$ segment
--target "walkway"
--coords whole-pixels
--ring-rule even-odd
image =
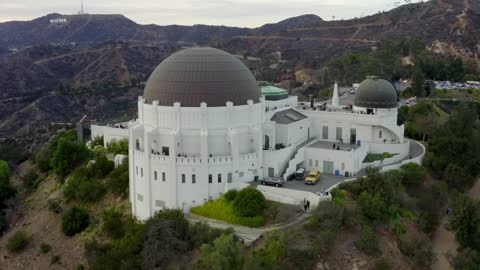
[[[191,222],[202,222],[207,224],[211,227],[221,229],[225,229],[232,228],[237,236],[242,239],[245,245],[249,246],[263,234],[271,231],[286,228],[297,224],[302,223],[310,216],[308,213],[303,213],[299,215],[293,220],[287,223],[283,223],[260,228],[254,228],[246,227],[238,225],[231,224],[217,220],[199,216],[191,213],[187,213],[186,218]]]

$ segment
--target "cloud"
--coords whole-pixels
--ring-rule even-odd
[[[84,0],[86,11],[93,14],[97,13],[106,14],[122,14],[139,23],[147,24],[152,23],[161,25],[174,24],[190,25],[195,24],[207,24],[254,27],[267,23],[276,22],[289,17],[305,14],[316,14],[329,21],[334,15],[336,19],[345,19],[373,14],[379,11],[392,8],[394,2],[399,0],[268,0],[141,0],[132,1],[128,0]],[[42,16],[46,14],[56,12],[64,14],[74,14],[80,9],[80,0],[44,0],[40,2],[36,0],[0,0],[0,21],[17,20],[27,20]]]

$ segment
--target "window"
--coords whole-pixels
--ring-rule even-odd
[[[158,180],[157,173],[157,171],[154,171],[154,180]]]
[[[382,138],[382,131],[380,129],[379,134],[379,138]]]
[[[208,182],[211,183],[212,183],[212,174],[209,174],[208,177]]]
[[[355,128],[351,128],[350,131],[350,144],[355,144],[356,142],[356,130]]]
[[[141,177],[143,177],[143,168],[141,168]]]
[[[169,147],[162,147],[162,155],[169,156]]]
[[[155,205],[156,207],[165,208],[165,201],[159,200],[155,200]]]
[[[227,176],[227,181],[228,183],[232,183],[232,173],[228,173]]]
[[[328,140],[328,126],[323,126],[322,129],[322,139],[324,140]]]
[[[138,175],[138,166],[136,166],[136,175]]]
[[[165,182],[166,180],[166,173],[164,172],[162,172],[162,181]]]
[[[337,127],[336,130],[336,140],[341,141],[342,139],[342,129],[341,127]]]
[[[222,181],[222,175],[220,174],[218,174],[218,183],[221,183]]]
[[[315,167],[319,168],[318,167],[319,165],[319,161],[317,160],[315,160]]]
[[[182,183],[185,183],[185,179],[186,177],[184,173],[183,175],[182,173],[181,178]]]
[[[244,176],[244,172],[239,172],[239,177],[243,177]]]
[[[143,195],[139,194],[137,194],[137,200],[141,202],[143,202]]]
[[[309,161],[309,166],[312,167],[313,165],[313,161],[311,158]]]
[[[196,175],[194,174],[192,174],[192,184],[195,184],[196,182]]]
[[[342,161],[341,166],[341,170],[345,170],[345,165]]]

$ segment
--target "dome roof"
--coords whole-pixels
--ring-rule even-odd
[[[361,82],[356,92],[354,101],[354,105],[359,107],[376,108],[393,108],[397,107],[397,93],[395,87],[389,82],[385,80],[375,76],[370,76],[365,80]]]
[[[171,55],[159,64],[148,79],[143,95],[147,103],[151,103],[155,100],[159,100],[159,105],[166,106],[171,106],[176,102],[180,102],[182,107],[199,107],[202,102],[206,102],[209,107],[225,106],[226,102],[230,101],[237,105],[246,105],[248,100],[253,100],[254,103],[258,103],[260,96],[260,90],[252,73],[240,60],[226,52],[221,50],[207,47],[196,47],[182,50]]]

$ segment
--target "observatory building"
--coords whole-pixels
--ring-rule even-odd
[[[138,118],[129,122],[127,129],[92,126],[92,136],[104,136],[105,145],[112,139],[129,138],[130,199],[133,213],[137,218],[144,220],[163,208],[177,208],[186,211],[191,207],[216,198],[239,184],[274,176],[286,179],[300,167],[318,170],[324,174],[352,176],[365,166],[363,162],[368,153],[391,153],[395,155],[391,162],[405,158],[409,151],[409,141],[404,139],[404,127],[397,125],[397,93],[392,84],[376,77],[369,77],[360,84],[351,106],[340,105],[336,85],[332,102],[298,102],[297,96],[289,96],[287,91],[263,82],[258,84],[249,69],[237,58],[221,50],[210,48],[197,47],[182,50],[165,59],[153,72],[147,82],[143,96],[138,98]]]

